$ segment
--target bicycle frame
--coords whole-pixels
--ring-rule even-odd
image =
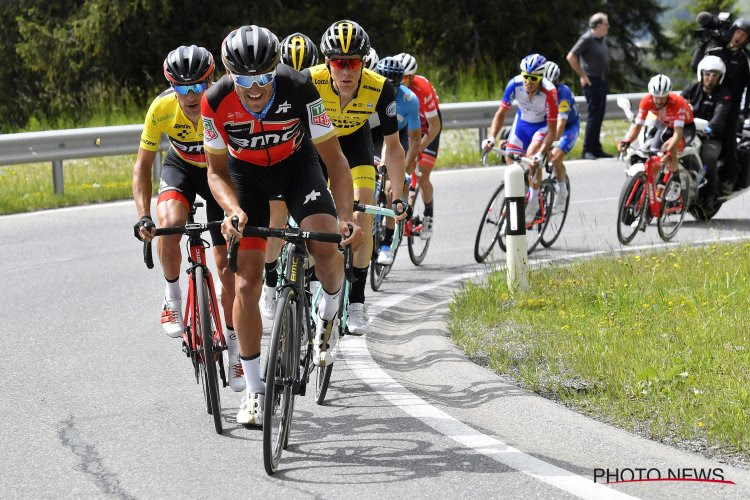
[[[657,176],[664,170],[662,183],[665,187],[671,178],[672,172],[663,168],[662,158],[655,154],[653,154],[645,161],[643,169],[646,176],[646,189],[649,207],[649,215],[654,218],[658,218],[660,213],[663,200],[664,193],[657,193],[656,188]],[[629,203],[633,200],[629,198],[627,201]]]

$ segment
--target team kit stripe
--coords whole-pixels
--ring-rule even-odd
[[[350,23],[342,23],[339,28],[339,39],[341,43],[343,53],[348,53],[352,38],[353,32],[353,25]],[[346,36],[345,38],[344,31],[346,28]]]

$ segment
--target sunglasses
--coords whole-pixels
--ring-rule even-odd
[[[276,72],[275,70],[271,72],[258,75],[240,75],[232,74],[232,78],[235,83],[240,86],[246,88],[250,88],[254,83],[261,87],[265,86],[269,84],[274,80]]]
[[[187,85],[182,85],[172,84],[172,88],[180,95],[186,95],[191,91],[195,93],[195,94],[199,94],[205,91],[209,85],[208,80],[203,82]]]
[[[526,73],[522,73],[522,76],[524,80],[529,81],[534,83],[539,82],[543,79],[543,75],[535,75]]]
[[[337,70],[342,70],[346,69],[355,70],[359,70],[362,66],[364,62],[360,59],[330,59],[329,62],[332,67]]]

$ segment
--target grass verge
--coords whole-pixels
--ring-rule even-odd
[[[746,462],[750,457],[750,335],[746,326],[750,323],[750,243],[712,245],[698,248],[681,247],[672,251],[607,259],[601,258],[562,267],[547,268],[531,272],[529,292],[513,299],[508,292],[505,272],[494,272],[482,285],[468,284],[451,306],[449,324],[455,342],[473,359],[484,359],[494,371],[511,376],[529,388],[583,412],[651,438],[674,443],[712,455],[730,456]]]

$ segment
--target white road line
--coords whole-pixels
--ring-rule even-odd
[[[132,205],[135,210],[135,208],[133,200],[123,200],[111,202],[99,203],[84,205],[41,210],[5,215],[0,216],[0,219],[6,219],[30,217],[69,212],[93,210],[101,210],[110,207],[128,205]],[[133,216],[134,220],[136,217],[135,212],[134,210]]]

